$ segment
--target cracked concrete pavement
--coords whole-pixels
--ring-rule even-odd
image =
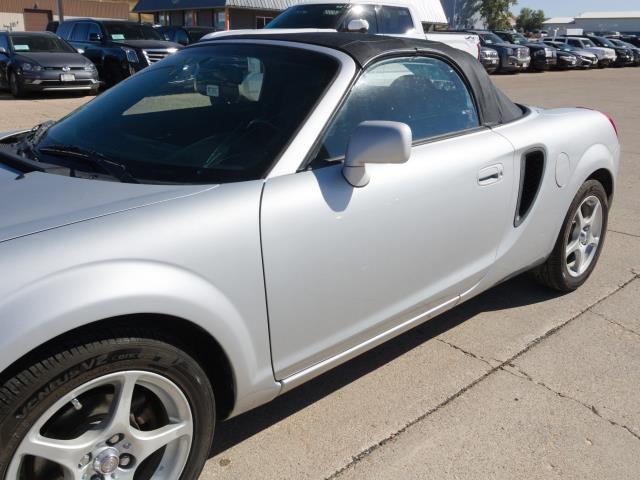
[[[640,135],[640,69],[610,69],[601,71],[548,73],[493,77],[496,83],[517,102],[548,107],[586,105],[612,114],[618,122],[623,148],[621,170],[605,248],[595,273],[583,289],[568,295],[558,295],[538,286],[525,276],[513,279],[334,370],[256,410],[219,425],[214,450],[200,480],[251,478],[264,479],[378,478],[543,479],[640,479],[640,194]],[[13,103],[0,94],[0,113],[20,108],[20,117],[0,115],[0,129],[30,126],[44,119],[58,117],[86,99],[42,99]]]

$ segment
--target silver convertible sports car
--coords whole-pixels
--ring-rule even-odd
[[[137,74],[56,123],[0,136],[0,480],[195,480],[209,453],[216,423],[267,402],[314,377],[521,272],[532,270],[538,280],[557,290],[571,291],[587,281],[603,247],[620,153],[614,122],[601,112],[575,108],[548,110],[515,105],[493,86],[477,59],[441,44],[422,40],[342,33],[295,33],[267,35],[240,35],[194,45]]]

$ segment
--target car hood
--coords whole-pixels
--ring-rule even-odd
[[[90,61],[79,53],[71,52],[27,52],[15,56],[20,60],[38,64],[44,67],[60,68],[64,66],[75,67],[81,67],[90,63]]]
[[[139,49],[166,49],[173,48],[180,49],[185,48],[181,45],[173,42],[161,40],[126,40],[122,41],[114,42],[120,46],[126,46]]]
[[[202,185],[190,186],[129,184],[106,181],[79,179],[65,176],[36,172],[23,175],[0,163],[0,242],[99,217],[196,194],[215,187]]]

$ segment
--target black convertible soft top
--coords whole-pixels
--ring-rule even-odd
[[[351,56],[359,67],[363,68],[373,61],[387,55],[410,54],[418,52],[427,53],[446,58],[458,66],[466,78],[475,95],[483,125],[491,126],[510,122],[523,116],[523,111],[495,86],[479,61],[470,55],[442,43],[412,38],[384,36],[357,33],[306,32],[302,33],[286,33],[262,34],[240,33],[212,39],[213,42],[243,39],[269,40],[295,42],[327,47],[343,52]]]

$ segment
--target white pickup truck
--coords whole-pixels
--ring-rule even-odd
[[[480,52],[480,40],[477,35],[468,33],[424,32],[423,24],[441,23],[445,16],[438,1],[439,12],[427,9],[418,2],[385,0],[384,3],[361,0],[353,0],[341,3],[331,3],[321,0],[317,1],[311,0],[289,7],[268,24],[261,33],[272,33],[296,31],[340,31],[420,38],[440,42],[468,53],[478,59]],[[208,35],[202,39],[211,39],[239,33],[246,33],[250,30],[219,31]]]

